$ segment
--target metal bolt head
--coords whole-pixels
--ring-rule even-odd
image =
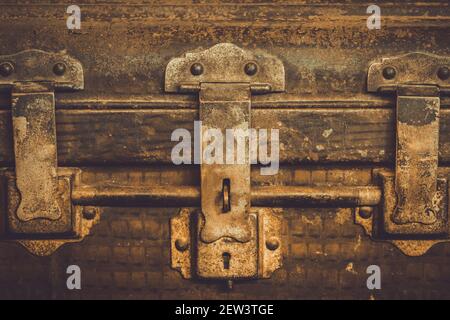
[[[53,71],[55,75],[60,76],[64,75],[64,74],[66,71],[66,65],[64,63],[58,62],[60,63],[56,63],[53,68]]]
[[[175,241],[175,247],[176,247],[178,251],[186,251],[189,247],[189,243],[187,239],[185,238],[180,238]]]
[[[190,69],[192,75],[197,76],[202,74],[204,70],[203,67],[203,65],[199,63],[193,63]]]
[[[394,79],[396,76],[396,70],[392,67],[385,67],[383,70],[383,77],[388,80]]]
[[[97,210],[93,207],[85,207],[83,210],[83,217],[88,220],[92,220],[96,217],[97,213]]]
[[[360,207],[359,212],[359,216],[364,219],[368,219],[372,217],[373,212],[373,208],[372,207],[364,206],[365,207]]]
[[[11,75],[14,71],[14,66],[9,62],[5,62],[1,64],[0,65],[0,75],[4,76],[2,77],[7,77]]]
[[[278,238],[276,237],[272,237],[267,240],[266,241],[266,246],[269,250],[273,251],[279,248],[280,244],[280,242]]]
[[[450,69],[447,67],[441,67],[440,69],[439,67],[438,74],[437,72],[439,78],[442,80],[446,80],[450,78]]]
[[[254,62],[250,62],[245,65],[244,70],[247,75],[252,76],[256,74],[258,70],[258,66]]]

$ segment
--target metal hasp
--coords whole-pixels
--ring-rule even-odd
[[[216,45],[207,50],[189,53],[182,57],[171,60],[166,68],[165,87],[166,92],[199,94],[200,137],[195,137],[200,144],[200,154],[196,154],[193,158],[201,160],[201,211],[183,209],[178,217],[171,219],[172,267],[181,271],[184,277],[189,278],[195,275],[202,278],[227,279],[269,277],[271,273],[281,266],[281,225],[280,218],[268,210],[255,210],[251,209],[250,170],[251,159],[249,155],[251,95],[285,91],[285,79],[284,66],[280,60],[264,53],[247,51],[232,44],[225,43]],[[209,148],[216,138],[215,131],[227,138],[227,144],[224,148],[224,156],[210,153]],[[232,144],[228,142],[232,131]],[[230,159],[230,153],[236,156]],[[218,158],[225,159],[223,163]]]
[[[54,91],[59,90],[83,90],[83,70],[80,62],[63,53],[49,53],[37,50],[28,50],[16,54],[0,57],[0,89],[11,92],[11,109],[15,162],[15,169],[4,171],[0,180],[1,185],[0,190],[3,202],[0,208],[0,239],[17,240],[35,255],[49,255],[65,242],[77,241],[85,235],[92,222],[84,223],[80,213],[80,207],[72,206],[71,195],[72,186],[78,175],[77,169],[58,168],[57,155],[55,100]]]
[[[391,241],[407,255],[414,256],[422,255],[435,243],[449,241],[448,196],[447,177],[439,174],[438,166],[439,146],[439,128],[440,94],[448,94],[450,90],[450,80],[445,71],[450,69],[450,58],[422,53],[411,53],[402,56],[387,58],[370,66],[368,74],[368,92],[396,92],[396,149],[395,172],[384,170],[378,172],[383,191],[383,197],[380,216],[374,215],[369,219],[362,217],[360,212],[356,212],[356,221],[366,227],[370,235],[377,239]]]

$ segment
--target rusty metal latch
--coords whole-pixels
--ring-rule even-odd
[[[203,160],[201,164],[201,212],[197,213],[183,208],[181,215],[171,220],[172,266],[180,270],[187,279],[194,274],[203,278],[219,278],[226,279],[267,277],[282,264],[279,245],[267,249],[264,241],[267,237],[280,239],[280,223],[277,217],[268,210],[255,210],[250,207],[250,160],[247,152],[244,158],[236,163],[216,163]],[[276,58],[263,53],[259,54],[244,50],[232,44],[218,44],[207,50],[187,54],[183,57],[171,60],[166,68],[165,83],[165,92],[186,93],[198,93],[203,150],[208,140],[204,138],[210,130],[218,130],[225,136],[226,129],[237,129],[247,133],[251,123],[250,115],[251,95],[284,91],[285,85],[284,65]],[[249,138],[246,137],[246,151],[249,147]]]
[[[79,207],[72,206],[71,195],[72,185],[78,174],[77,169],[58,168],[57,153],[55,102],[54,90],[82,90],[84,83],[81,63],[64,53],[49,53],[38,50],[28,50],[12,55],[0,57],[1,72],[0,79],[0,88],[11,92],[11,108],[15,163],[15,169],[7,172],[1,180],[2,190],[8,195],[0,213],[0,220],[7,221],[0,232],[0,239],[17,240],[33,253],[40,255],[46,255],[51,253],[62,244],[66,242],[76,241],[84,236],[86,229],[90,224],[83,223]]]
[[[447,177],[439,174],[438,166],[439,146],[439,128],[440,94],[450,93],[450,80],[440,77],[442,68],[447,68],[450,64],[450,58],[422,53],[411,53],[402,56],[387,58],[370,66],[368,74],[368,92],[397,92],[396,113],[396,151],[395,172],[381,171],[379,173],[383,188],[383,200],[381,208],[381,217],[374,219],[372,224],[357,217],[374,238],[389,239],[407,255],[422,255],[435,243],[449,240],[448,197]]]

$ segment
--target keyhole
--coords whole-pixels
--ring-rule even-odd
[[[230,212],[231,208],[231,198],[230,192],[231,186],[230,179],[228,178],[224,179],[223,180],[222,190],[223,202],[222,213],[226,213]]]
[[[230,268],[230,264],[231,256],[228,252],[224,252],[222,256],[223,257],[223,261],[224,269],[227,270]]]

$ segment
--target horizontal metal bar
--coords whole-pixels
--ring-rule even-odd
[[[56,97],[56,107],[59,109],[118,109],[122,108],[141,109],[194,109],[198,110],[198,100],[193,96],[182,96],[175,94],[151,95],[120,95],[100,97],[91,97],[75,98],[67,94],[58,94]],[[261,109],[274,108],[278,109],[289,108],[384,108],[393,109],[395,106],[395,96],[386,96],[380,97],[372,94],[347,97],[326,97],[305,99],[305,97],[293,94],[279,93],[267,95],[255,96],[252,99],[252,109]],[[450,97],[441,97],[441,107],[450,107]]]
[[[317,206],[346,206],[350,207],[359,206],[371,206],[378,205],[381,199],[381,188],[374,186],[266,186],[262,187],[256,187],[252,188],[251,197],[252,205],[257,206],[290,207],[301,207],[314,205]]]
[[[82,97],[84,98],[73,97],[67,94],[59,93],[56,97],[56,109],[61,110],[107,110],[128,109],[132,110],[147,109],[187,109],[198,110],[198,102],[194,96],[182,96],[174,94],[156,95],[128,95],[97,97]],[[343,97],[335,98],[306,99],[300,96],[289,94],[271,94],[252,97],[252,109],[297,109],[334,108],[357,109],[394,109],[395,105],[395,96],[376,97],[369,95],[347,98]],[[10,110],[10,105],[9,96],[0,95],[0,110]],[[444,109],[450,107],[450,98],[442,96],[441,99],[441,105]]]
[[[56,97],[56,108],[76,110],[81,109],[154,109],[198,109],[198,101],[194,95],[181,96],[176,94],[129,95],[123,94],[119,95],[97,96],[83,96],[79,97],[72,94],[59,93]],[[395,97],[386,96],[382,97],[378,97],[373,95],[360,95],[349,97],[324,97],[307,99],[303,96],[293,94],[279,93],[267,95],[258,95],[252,98],[252,108],[257,109],[261,109],[274,108],[278,109],[293,108],[394,108],[395,104]],[[0,109],[9,109],[10,100],[8,95],[0,95]]]
[[[143,205],[148,206],[196,206],[200,204],[200,188],[188,186],[179,187],[171,186],[161,186],[157,187],[83,187],[75,188],[72,192],[72,202],[77,205],[94,206],[139,206]]]
[[[262,207],[298,207],[321,206],[340,207],[370,206],[379,205],[381,198],[381,188],[374,186],[266,186],[262,187],[251,187],[251,206]],[[200,187],[192,186],[122,187],[100,186],[102,187],[76,187],[72,193],[72,202],[77,205],[94,206],[158,206],[170,207],[187,206],[200,206]]]

